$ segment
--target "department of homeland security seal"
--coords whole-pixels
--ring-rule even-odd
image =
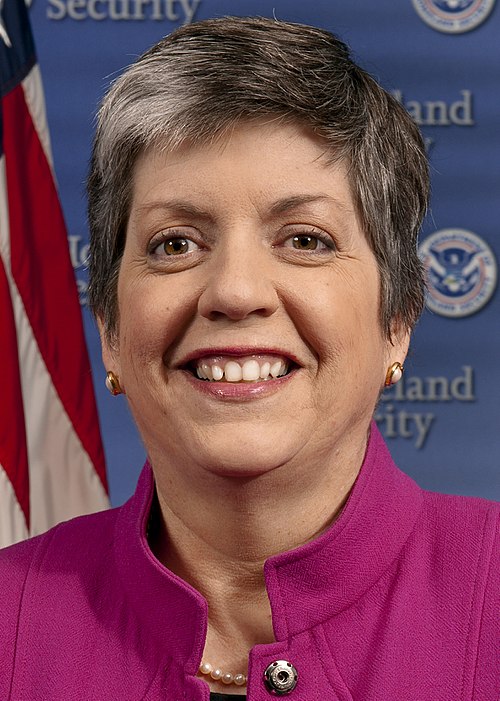
[[[495,4],[495,0],[412,0],[415,10],[424,21],[435,30],[446,33],[461,33],[469,31],[475,28],[485,21]]]
[[[458,318],[474,314],[488,302],[495,290],[497,279],[497,267],[494,253],[485,241],[474,233],[461,229],[442,229],[430,235],[419,245],[419,254],[425,269],[427,284],[426,304],[429,309],[443,316]]]

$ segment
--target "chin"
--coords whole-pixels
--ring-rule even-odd
[[[239,437],[230,441],[214,443],[213,450],[206,444],[198,456],[202,455],[201,462],[204,469],[219,476],[231,478],[255,478],[271,472],[291,460],[298,451],[298,447],[283,445],[283,441],[274,439],[264,440],[260,437],[254,440],[250,438],[243,439]]]

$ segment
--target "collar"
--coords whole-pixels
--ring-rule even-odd
[[[397,468],[376,426],[373,422],[363,464],[343,511],[331,527],[315,540],[297,549],[273,557],[265,563],[265,576],[273,613],[273,621],[276,639],[281,640],[310,628],[339,613],[354,603],[376,582],[395,560],[413,530],[423,503],[422,491],[415,482]]]
[[[320,623],[347,608],[362,596],[392,564],[413,530],[422,505],[422,491],[413,481],[396,468],[376,426],[372,424],[371,433],[362,467],[341,514],[331,527],[315,540],[297,549],[274,556],[266,562],[264,572],[271,605],[276,640],[280,641]],[[115,562],[128,604],[133,610],[144,634],[183,666],[187,674],[196,674],[202,656],[207,626],[207,602],[197,591],[158,562],[149,549],[146,537],[147,524],[154,494],[154,480],[150,465],[146,463],[140,477],[135,494],[119,511],[115,536]]]

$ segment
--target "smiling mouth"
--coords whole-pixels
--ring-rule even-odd
[[[215,383],[249,383],[264,382],[286,376],[297,366],[290,359],[281,356],[267,355],[253,355],[243,357],[223,356],[203,357],[190,362],[185,368],[200,380]]]

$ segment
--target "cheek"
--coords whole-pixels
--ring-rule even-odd
[[[161,298],[143,285],[134,285],[133,289],[129,288],[122,289],[119,300],[120,306],[120,349],[123,361],[125,356],[137,363],[143,362],[144,357],[157,353],[160,346],[164,348],[165,337],[171,325],[169,321],[171,314],[170,306],[165,297]]]
[[[130,364],[136,365],[148,362],[155,365],[161,364],[165,354],[169,354],[175,350],[176,345],[183,336],[196,311],[197,303],[196,291],[192,285],[182,283],[179,279],[158,276],[148,278],[129,286],[123,286],[120,298],[120,346],[122,354],[127,354]]]
[[[309,328],[313,346],[322,357],[337,363],[349,363],[356,364],[356,361],[367,354],[379,355],[383,342],[379,321],[379,300],[378,277],[375,270],[369,268],[357,275],[351,275],[340,268],[334,272],[330,271],[329,277],[315,285],[303,299],[307,299],[306,311],[302,310],[302,318]]]

